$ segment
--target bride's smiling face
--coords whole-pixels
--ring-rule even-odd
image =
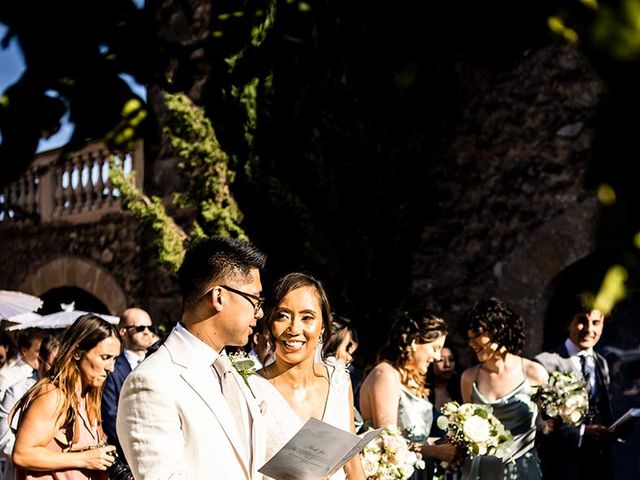
[[[272,322],[272,334],[275,341],[275,356],[290,364],[296,364],[314,356],[316,347],[324,330],[322,312],[320,299],[315,288],[311,286],[303,286],[290,291],[282,300],[275,311]]]

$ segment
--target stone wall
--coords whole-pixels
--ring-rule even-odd
[[[149,236],[132,215],[125,213],[106,216],[98,223],[74,225],[63,223],[41,224],[25,223],[13,225],[3,225],[0,229],[0,241],[3,247],[0,253],[0,285],[5,289],[23,289],[38,296],[48,289],[63,286],[74,286],[92,293],[112,310],[111,314],[120,315],[122,307],[139,306],[148,310],[154,319],[163,323],[175,322],[178,318],[181,306],[176,286],[169,274],[153,260]],[[103,290],[114,292],[111,296]]]
[[[540,50],[524,54],[516,64],[496,72],[460,63],[458,76],[465,101],[460,127],[452,138],[444,140],[444,161],[436,168],[437,202],[433,214],[424,229],[415,254],[412,294],[417,303],[439,310],[456,328],[462,312],[484,296],[499,295],[517,308],[528,321],[530,340],[527,345],[528,353],[536,351],[542,343],[542,313],[547,284],[562,268],[591,252],[590,233],[596,206],[593,193],[584,185],[594,131],[595,114],[604,97],[603,86],[581,54],[570,45],[551,45]],[[462,343],[467,333],[457,329],[455,337]]]

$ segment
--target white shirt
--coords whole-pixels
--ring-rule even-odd
[[[130,365],[133,371],[145,357],[145,352],[139,353],[128,349],[124,349],[123,353],[126,359]]]
[[[593,348],[581,349],[577,346],[567,337],[564,344],[570,357],[570,360],[573,364],[577,371],[582,373],[582,366],[580,356],[590,355],[595,359]],[[584,423],[580,426],[578,442],[578,447],[582,446],[584,432],[586,427]]]
[[[15,405],[30,388],[37,382],[38,378],[37,372],[33,370],[32,375],[20,380],[8,388],[0,404],[0,456],[5,462],[2,473],[5,480],[14,479],[15,474],[15,470],[11,460],[11,455],[15,441],[15,434],[8,422],[9,418],[9,414]],[[13,427],[17,426],[17,420],[18,414],[13,417]]]
[[[3,398],[6,391],[12,385],[29,377],[33,374],[34,370],[23,358],[20,353],[15,363],[11,365],[5,365],[0,370],[0,401]]]
[[[582,366],[580,356],[589,355],[595,357],[594,353],[593,348],[581,349],[577,346],[568,338],[565,341],[565,347],[570,357],[570,359],[573,363],[578,372],[582,372]]]

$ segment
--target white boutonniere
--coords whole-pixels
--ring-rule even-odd
[[[227,355],[232,365],[241,376],[254,397],[256,398],[247,378],[257,372],[255,361],[244,352],[239,352],[237,353],[231,353]]]

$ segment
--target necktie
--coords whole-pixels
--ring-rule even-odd
[[[241,440],[246,450],[249,444],[246,430],[243,418],[241,402],[244,401],[239,387],[233,376],[232,371],[233,367],[228,357],[224,355],[220,355],[216,360],[213,365],[221,380],[222,393],[230,408],[239,431]]]
[[[587,392],[590,400],[594,399],[597,393],[597,382],[596,375],[595,362],[593,356],[589,354],[580,355],[583,376],[585,380],[586,384]]]

